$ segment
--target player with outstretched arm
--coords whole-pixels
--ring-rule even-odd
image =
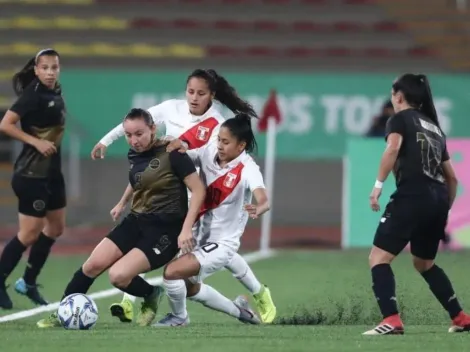
[[[189,150],[201,147],[210,141],[217,140],[218,133],[221,123],[226,120],[219,111],[221,103],[234,113],[243,113],[254,116],[256,115],[250,104],[239,97],[234,88],[229,84],[225,78],[212,69],[197,69],[188,76],[186,84],[186,100],[169,100],[148,109],[152,116],[157,126],[165,126],[167,139],[179,138]],[[273,302],[269,288],[261,284],[243,257],[236,252],[226,268],[248,289],[253,296],[256,307],[264,323],[271,323],[276,315],[276,308]],[[124,134],[122,125],[118,125],[104,137],[92,150],[92,159],[103,157],[108,146]],[[133,304],[128,295],[124,295],[122,302],[114,304],[110,307],[112,314],[118,317],[122,322],[130,322],[133,318]]]
[[[258,166],[249,154],[256,148],[256,140],[251,126],[250,115],[239,112],[234,118],[226,120],[222,125],[218,134],[218,140],[197,149],[186,151],[191,158],[200,169],[200,175],[207,188],[205,201],[200,213],[198,232],[195,245],[186,248],[187,252],[167,265],[164,270],[164,284],[172,312],[153,326],[162,327],[189,325],[189,317],[186,307],[186,298],[200,303],[207,307],[234,317],[245,323],[257,324],[261,321],[250,308],[246,299],[242,296],[237,297],[233,302],[202,282],[204,279],[226,267],[240,247],[240,239],[243,234],[249,217],[256,219],[270,209],[262,175]],[[253,194],[257,205],[251,204]]]

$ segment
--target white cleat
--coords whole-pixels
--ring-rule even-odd
[[[188,315],[186,318],[181,318],[171,313],[168,313],[165,317],[156,323],[151,326],[156,327],[180,327],[189,325],[190,320]]]
[[[261,321],[254,311],[250,306],[245,296],[240,295],[232,302],[239,308],[240,312],[240,317],[238,318],[241,322],[249,324],[253,324],[256,325],[261,323]]]
[[[367,331],[362,334],[363,335],[369,336],[390,335],[400,335],[404,334],[404,330],[403,327],[395,327],[389,324],[383,323],[377,326],[373,329]]]

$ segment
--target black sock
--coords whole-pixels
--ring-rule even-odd
[[[462,309],[456,296],[451,283],[449,279],[445,273],[441,268],[434,264],[430,269],[422,273],[423,278],[425,279],[428,284],[431,291],[441,304],[447,311],[451,319],[454,319],[462,310]]]
[[[96,278],[91,278],[87,276],[83,273],[81,266],[80,269],[76,271],[72,279],[67,286],[64,292],[62,299],[71,294],[76,293],[81,293],[86,294],[89,289],[93,283],[95,279]]]
[[[8,277],[17,265],[21,259],[22,255],[27,247],[22,244],[16,235],[5,247],[0,258],[0,288],[5,288],[5,282]]]
[[[130,283],[126,288],[119,288],[123,291],[133,296],[144,298],[146,298],[152,295],[154,291],[155,288],[147,282],[141,277],[136,275]]]
[[[373,290],[379,306],[381,312],[384,318],[397,314],[398,314],[398,311],[395,290],[395,281],[393,272],[389,264],[380,264],[375,266],[371,269],[372,275],[373,286]]]
[[[39,236],[37,241],[32,245],[29,256],[27,266],[25,270],[23,277],[27,285],[36,285],[36,280],[40,273],[49,255],[51,249],[55,242],[55,240],[46,236],[42,232]]]

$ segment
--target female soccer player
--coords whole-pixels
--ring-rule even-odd
[[[74,293],[86,293],[96,278],[108,269],[111,283],[125,292],[144,299],[138,323],[142,326],[149,325],[155,317],[163,290],[148,283],[138,275],[161,267],[174,258],[180,248],[185,248],[192,240],[192,228],[204,199],[205,188],[196,171],[194,164],[186,154],[166,151],[167,143],[155,138],[156,128],[151,116],[147,111],[140,109],[132,109],[127,115],[123,123],[127,140],[131,147],[128,157],[130,163],[129,184],[120,201],[111,212],[114,219],[118,219],[127,204],[132,198],[131,211],[98,245],[84,264],[75,274],[65,289],[64,296]],[[49,317],[38,322],[39,327],[52,327],[60,325],[55,312]],[[193,193],[188,210],[187,187]]]
[[[216,101],[229,108],[233,113],[245,113],[251,115],[255,114],[250,104],[240,98],[233,87],[221,76],[214,70],[197,69],[188,76],[186,87],[186,100],[169,100],[150,108],[149,111],[157,125],[166,125],[166,135],[181,139],[190,150],[201,147],[211,140],[216,140],[221,123],[225,120],[217,109]],[[227,264],[227,269],[252,293],[257,309],[260,313],[262,321],[266,323],[272,322],[276,315],[276,308],[272,300],[269,288],[260,283],[247,263],[239,254],[235,252],[231,262]],[[118,125],[104,137],[94,148],[92,152],[92,158],[103,157],[108,146],[124,134],[122,126]],[[121,321],[128,322],[133,320],[133,305],[129,297],[125,295],[123,301],[112,305],[110,309],[113,315],[117,316]]]
[[[382,186],[393,168],[395,175],[397,189],[392,195],[378,226],[369,259],[372,274],[373,290],[384,319],[377,327],[364,333],[368,335],[403,334],[404,330],[397,306],[394,276],[390,265],[397,255],[410,243],[414,267],[428,283],[430,290],[449,314],[452,322],[449,332],[470,331],[470,316],[463,312],[449,279],[443,270],[434,263],[440,240],[444,237],[448,214],[456,196],[457,181],[446,146],[446,138],[440,127],[428,80],[425,75],[405,74],[392,84],[392,101],[395,113],[388,121],[386,135],[387,146],[380,164],[377,180],[370,196],[371,207],[375,212],[380,210],[378,200],[381,194]]]
[[[54,49],[44,49],[28,62],[24,68],[13,76],[14,90],[19,97],[0,122],[0,131],[23,143],[23,148],[15,163],[12,181],[12,188],[18,200],[19,224],[18,234],[6,245],[0,258],[0,308],[11,309],[13,305],[7,293],[5,282],[18,263],[26,249],[31,246],[28,263],[23,276],[15,283],[15,291],[26,296],[35,304],[44,305],[48,304],[38,291],[36,280],[48,257],[55,240],[63,233],[65,222],[66,193],[64,180],[61,170],[61,160],[60,147],[64,131],[66,110],[60,86],[58,82],[60,70],[59,55]],[[21,129],[16,126],[20,120]]]
[[[256,218],[270,210],[262,175],[258,166],[248,153],[252,152],[256,147],[256,141],[251,126],[250,115],[241,113],[223,123],[218,134],[218,142],[212,142],[203,147],[187,152],[200,169],[200,175],[208,189],[201,213],[200,223],[196,247],[191,252],[181,256],[167,265],[164,271],[164,283],[169,299],[172,312],[154,326],[180,326],[189,324],[189,318],[186,309],[186,297],[215,310],[231,315],[246,323],[256,324],[260,321],[249,307],[247,300],[240,296],[233,302],[202,282],[207,277],[227,266],[239,248],[242,235],[249,217]],[[250,204],[253,194],[256,200],[256,205]]]

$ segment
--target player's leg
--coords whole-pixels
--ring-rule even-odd
[[[404,334],[403,324],[399,315],[396,296],[396,287],[394,275],[391,266],[392,261],[405,247],[409,241],[414,226],[413,219],[410,219],[410,209],[404,205],[407,203],[394,200],[389,202],[378,226],[373,243],[369,258],[369,265],[371,269],[373,291],[383,317],[382,322],[373,329],[365,332],[364,335],[373,335]]]
[[[12,187],[18,199],[18,210],[19,230],[17,235],[15,236],[6,244],[0,257],[0,308],[7,309],[11,309],[13,305],[6,289],[6,280],[18,264],[25,250],[36,242],[44,226],[44,220],[46,213],[47,194],[44,182],[36,180],[28,180],[19,176],[14,176],[12,180]]]
[[[116,316],[121,322],[128,323],[133,321],[134,313],[134,307],[133,307],[136,297],[124,292],[121,302],[117,303],[113,303],[110,307],[110,311],[112,316]],[[138,275],[142,278],[145,278],[145,274]]]
[[[65,289],[62,299],[67,296],[74,293],[87,293],[96,278],[100,275],[134,247],[139,235],[139,231],[137,227],[135,217],[128,216],[112,230],[107,237],[102,240],[95,248],[89,257],[81,267],[77,270]],[[37,322],[37,326],[41,328],[46,328],[60,326],[55,312],[48,317]]]
[[[254,301],[263,323],[271,323],[275,319],[277,310],[272,299],[270,291],[268,287],[260,283],[244,258],[236,252],[230,262],[226,267],[233,275],[236,278],[241,282],[244,287],[248,289],[253,296]]]
[[[432,293],[448,313],[453,325],[449,328],[449,332],[457,332],[470,331],[470,316],[464,313],[452,285],[450,280],[444,271],[435,262],[440,242],[445,234],[445,229],[447,221],[448,208],[444,207],[439,212],[439,203],[432,208],[437,210],[429,217],[427,222],[428,226],[426,231],[411,239],[411,252],[413,256],[413,263],[416,270],[420,273],[427,283]],[[446,200],[445,198],[440,204],[445,204]]]

